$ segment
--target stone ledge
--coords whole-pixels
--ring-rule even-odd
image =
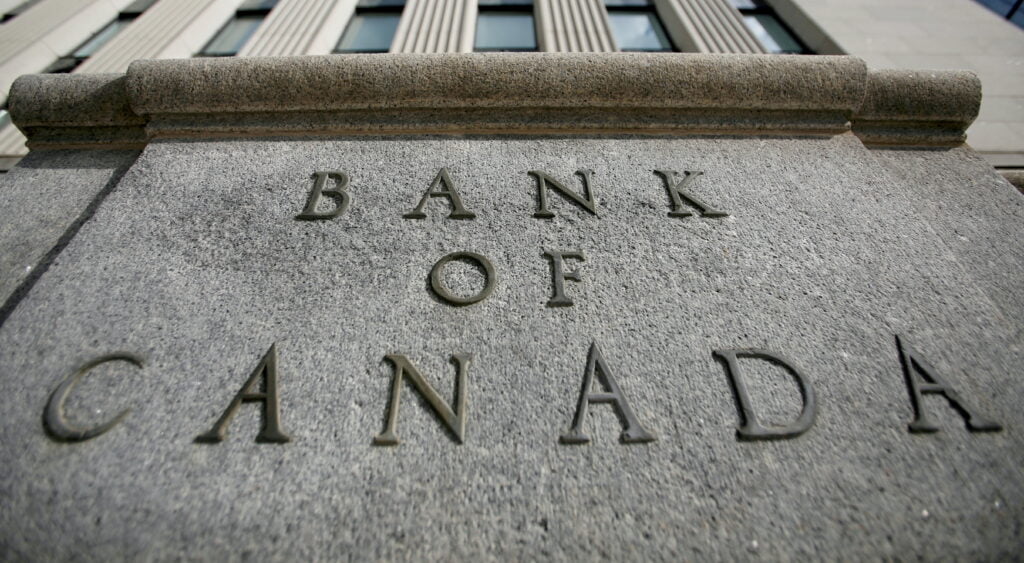
[[[966,137],[965,131],[978,115],[982,96],[980,79],[971,71],[922,71],[889,69],[872,71],[868,74],[866,91],[863,102],[853,118],[852,129],[865,144],[890,145],[954,145],[962,143]]]
[[[18,78],[11,92],[11,118],[29,138],[29,147],[96,146],[137,146],[152,138],[191,138],[277,134],[538,134],[839,134],[853,129],[866,142],[939,145],[959,144],[981,101],[977,78],[965,72],[867,71],[863,61],[854,57],[613,53],[607,54],[476,54],[448,55],[369,55],[142,60],[132,63],[125,75],[35,75]]]
[[[28,138],[30,147],[55,144],[66,146],[123,146],[127,148],[141,147],[146,143],[145,126],[146,120],[130,109],[126,87],[127,77],[119,74],[42,74],[22,76],[15,81],[11,89],[9,107],[13,121]]]
[[[863,98],[864,62],[850,57],[768,57],[733,55],[693,55],[622,53],[606,54],[494,54],[316,56],[287,58],[213,58],[163,61],[145,60],[133,62],[128,72],[128,87],[133,109],[140,114],[209,113],[410,108],[656,108],[825,109],[851,113]]]

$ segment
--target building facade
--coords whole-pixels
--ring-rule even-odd
[[[11,83],[20,75],[39,72],[123,73],[133,60],[221,56],[277,56],[369,52],[416,53],[463,53],[477,51],[595,52],[632,51],[675,51],[701,53],[769,53],[850,54],[864,58],[871,68],[969,69],[981,76],[984,92],[981,114],[969,132],[969,143],[999,168],[1024,168],[1024,31],[972,0],[939,0],[925,4],[912,0],[298,0],[0,0],[0,105],[4,102]],[[24,138],[4,114],[0,114],[0,163],[7,169],[25,153]]]
[[[847,56],[840,31],[826,33],[821,2],[686,0],[421,0],[41,0],[9,7],[0,31],[10,114],[32,150],[0,177],[0,556],[12,560],[516,560],[1016,560],[1024,527],[1024,388],[1023,195],[992,167],[992,158],[1013,158],[1013,147],[981,156],[964,142],[987,92],[999,89],[970,71],[869,68],[904,62],[897,50],[927,44],[950,18],[983,17],[994,29],[979,42],[1019,30],[965,0],[966,14],[851,1],[833,6],[852,41],[898,15],[901,38],[861,57]]]

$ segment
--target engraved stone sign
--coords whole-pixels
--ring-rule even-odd
[[[1024,514],[1020,298],[1007,288],[1019,271],[1022,198],[965,147],[881,149],[852,133],[839,109],[831,125],[796,130],[800,107],[735,110],[732,134],[680,133],[668,116],[651,132],[634,123],[595,132],[492,131],[470,105],[452,112],[467,131],[449,135],[435,124],[402,134],[382,106],[376,132],[356,123],[366,115],[340,105],[322,111],[338,132],[301,133],[286,121],[316,108],[292,106],[268,136],[255,92],[246,113],[196,117],[197,109],[161,110],[153,80],[172,96],[177,74],[284,62],[146,62],[127,77],[133,111],[150,118],[143,150],[34,278],[11,296],[0,329],[0,445],[0,547],[10,558],[87,558],[450,559],[685,559],[939,557],[994,559],[1015,555]],[[781,62],[793,80],[812,80],[820,71]],[[840,57],[831,63],[864,83],[863,66]],[[15,169],[6,180],[14,199],[30,187]],[[22,166],[46,167],[51,155],[43,145]],[[515,56],[468,59],[497,65],[530,64]],[[626,73],[640,58],[609,58]],[[384,58],[411,66],[434,58]],[[574,113],[578,128],[601,120]],[[851,88],[851,113],[866,92]],[[1003,249],[983,267],[971,260]]]

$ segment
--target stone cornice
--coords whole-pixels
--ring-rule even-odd
[[[863,61],[855,57],[611,53],[607,54],[542,54],[364,55],[263,58],[213,58],[135,61],[124,75],[32,75],[20,77],[11,89],[10,108],[13,120],[29,138],[29,147],[143,145],[152,138],[201,138],[217,136],[391,134],[714,134],[833,135],[852,130],[868,142],[938,145],[959,144],[980,103],[980,86],[972,73],[885,71],[868,73]]]
[[[965,141],[965,131],[978,115],[982,96],[980,79],[970,71],[922,71],[893,69],[869,72],[864,99],[853,119],[853,131],[867,144],[904,146],[911,145],[956,145]]]

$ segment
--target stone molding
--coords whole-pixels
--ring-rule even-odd
[[[29,147],[141,146],[152,138],[204,138],[224,136],[339,134],[663,134],[836,135],[852,130],[868,143],[911,145],[956,145],[963,141],[964,131],[977,114],[980,101],[979,80],[970,72],[867,71],[864,61],[855,57],[613,53],[597,54],[404,54],[142,60],[132,63],[125,75],[31,75],[18,78],[11,91],[11,118],[29,138]]]
[[[982,96],[981,83],[978,77],[971,71],[909,70],[886,69],[869,72],[864,100],[853,118],[853,130],[866,145],[956,145],[965,141],[967,128],[978,115]]]

